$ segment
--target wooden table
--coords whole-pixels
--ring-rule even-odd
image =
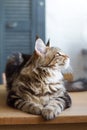
[[[19,110],[13,109],[6,105],[6,88],[2,85],[0,85],[0,130],[32,130],[49,130],[47,129],[54,130],[73,130],[77,129],[82,130],[87,130],[87,92],[78,92],[70,93],[72,100],[72,107],[66,110],[55,119],[50,121],[45,121],[41,116],[37,116],[25,113]]]

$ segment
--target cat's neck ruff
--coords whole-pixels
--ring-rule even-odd
[[[45,82],[48,83],[53,83],[54,84],[59,82],[60,84],[63,79],[63,74],[62,76],[61,71],[55,70],[53,70],[49,69],[48,72],[49,70],[50,76],[48,76],[45,78]]]

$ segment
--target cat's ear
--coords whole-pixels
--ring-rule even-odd
[[[41,55],[45,54],[46,50],[46,47],[43,41],[39,38],[38,38],[35,43],[35,50],[36,54]]]
[[[37,34],[36,36],[36,40],[35,41],[40,38]]]
[[[46,45],[47,46],[49,47],[50,45],[50,39],[49,39]]]

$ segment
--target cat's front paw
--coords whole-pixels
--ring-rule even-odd
[[[58,114],[59,114],[57,110],[55,110],[55,111],[49,108],[44,108],[42,111],[42,115],[44,119],[49,120],[51,120],[58,116]]]
[[[29,111],[31,114],[40,115],[41,113],[41,108],[37,106],[32,106],[29,110]]]

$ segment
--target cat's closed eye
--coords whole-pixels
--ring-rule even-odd
[[[56,56],[60,56],[62,55],[58,52],[57,51]]]

